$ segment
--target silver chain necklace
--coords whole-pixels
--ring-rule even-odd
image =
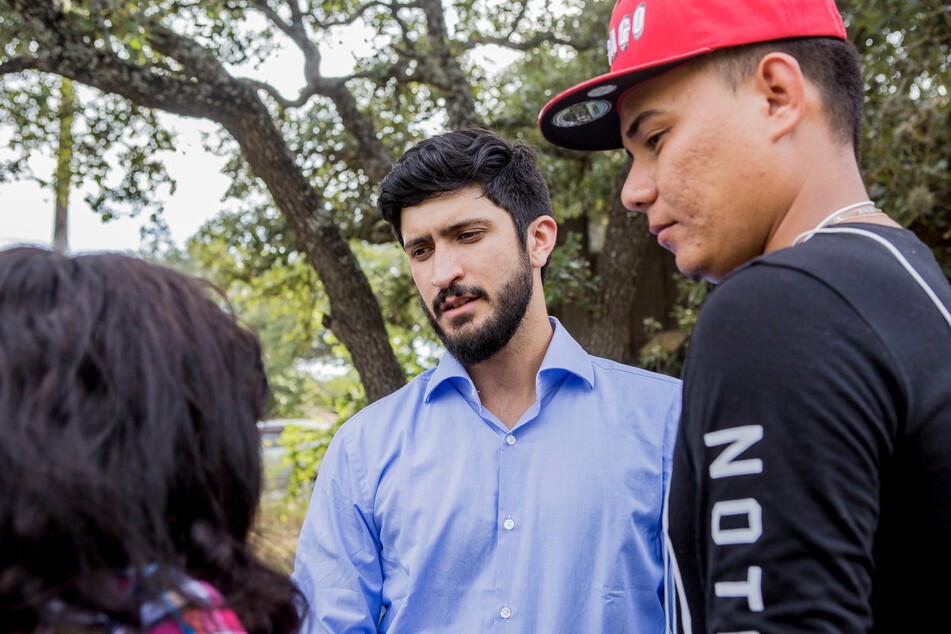
[[[836,224],[853,218],[880,213],[884,213],[870,200],[865,200],[860,202],[851,204],[837,210],[825,218],[811,230],[802,233],[794,240],[793,245],[798,244],[810,235],[815,231],[829,225]]]

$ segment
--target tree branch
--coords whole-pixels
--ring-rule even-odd
[[[519,29],[519,25],[524,18],[526,14],[528,6],[528,1],[523,0],[518,13],[513,21],[512,26],[508,33],[507,38],[511,38]]]
[[[482,45],[495,45],[521,51],[527,51],[546,42],[566,46],[579,51],[589,50],[595,46],[601,46],[603,42],[592,37],[579,40],[568,39],[558,36],[552,31],[534,33],[532,37],[518,42],[510,40],[511,35],[507,37],[491,36],[480,36],[471,38],[462,45],[466,51]]]
[[[305,78],[309,87],[321,80],[319,68],[321,60],[321,54],[318,47],[310,40],[301,12],[296,5],[296,0],[288,0],[288,4],[291,5],[292,20],[290,24],[284,21],[277,12],[272,9],[266,0],[257,0],[255,7],[280,30],[284,33],[296,44],[303,54],[305,59]]]
[[[431,49],[428,55],[419,57],[418,75],[425,78],[430,84],[439,89],[445,99],[450,129],[459,129],[480,124],[479,118],[476,112],[470,84],[457,56],[451,48],[441,0],[416,0],[416,4],[422,8],[426,17],[428,39]]]
[[[389,8],[395,17],[397,10],[410,5],[403,5],[396,1],[390,2],[385,2],[378,0],[373,0],[357,7],[354,11],[340,18],[323,22],[315,18],[314,23],[318,28],[326,30],[333,27],[342,26],[348,26],[352,24],[362,17],[370,9],[376,7]]]
[[[146,37],[149,44],[155,51],[165,56],[176,60],[191,74],[197,77],[208,79],[215,79],[228,74],[217,58],[203,47],[194,41],[178,34],[153,20],[146,29]]]
[[[296,24],[302,22],[303,18],[303,14],[300,8],[298,0],[286,0],[286,3],[289,8],[291,12],[292,18],[292,22]]]
[[[239,80],[258,90],[263,90],[276,102],[280,108],[284,109],[299,108],[306,104],[309,99],[316,94],[323,94],[318,86],[311,85],[306,87],[297,98],[291,100],[283,97],[276,88],[267,83],[256,80],[244,78]]]
[[[403,385],[404,376],[388,340],[380,309],[366,278],[321,195],[305,177],[265,105],[252,86],[224,72],[209,78],[203,76],[182,78],[125,60],[106,48],[92,45],[89,31],[81,31],[58,9],[54,0],[2,0],[24,18],[23,32],[29,32],[36,46],[36,68],[68,77],[108,92],[121,95],[134,104],[157,108],[176,114],[206,118],[222,125],[237,141],[252,173],[262,180],[321,279],[334,317],[333,332],[348,349],[366,390],[368,400],[373,401]],[[363,117],[344,85],[340,82],[326,86],[336,89],[335,103],[347,105]],[[341,108],[344,121],[353,114]]]
[[[39,70],[38,61],[34,58],[18,57],[16,58],[12,58],[0,64],[0,75],[16,73],[25,70]]]
[[[326,90],[322,90],[321,94],[328,97],[333,101],[344,126],[357,141],[357,157],[360,165],[372,182],[378,183],[388,174],[392,164],[392,159],[377,135],[373,122],[363,114],[353,96],[347,89],[344,82],[338,80],[328,85]]]
[[[165,72],[159,72],[120,58],[108,48],[96,48],[84,41],[84,34],[77,31],[51,0],[8,0],[11,5],[26,21],[38,46],[37,54],[32,65],[34,69],[61,75],[104,91],[119,94],[137,105],[163,109],[176,114],[220,120],[242,115],[240,104],[247,100],[247,95],[238,94],[248,89],[225,73],[211,80],[197,82],[190,78],[182,79]]]

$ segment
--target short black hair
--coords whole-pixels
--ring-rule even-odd
[[[6,627],[27,632],[52,627],[72,612],[109,615],[117,623],[140,629],[140,606],[176,584],[181,573],[214,585],[249,631],[296,632],[301,597],[287,577],[263,564],[249,548],[248,539],[262,486],[260,440],[256,424],[266,411],[270,396],[258,338],[236,321],[219,289],[173,270],[116,253],[70,257],[37,248],[21,247],[0,252],[0,571],[0,610]],[[138,592],[118,592],[123,573]]]
[[[770,52],[782,52],[794,57],[798,62],[805,77],[817,85],[820,91],[823,110],[833,133],[842,143],[852,143],[857,160],[860,154],[862,121],[864,100],[864,81],[861,71],[860,57],[854,45],[848,41],[830,37],[805,37],[761,42],[723,49],[701,58],[706,63],[711,63],[721,71],[728,84],[734,89],[751,74],[755,71],[762,58]]]
[[[544,215],[553,216],[548,186],[537,169],[535,152],[521,143],[513,143],[486,129],[474,128],[445,133],[423,141],[404,153],[381,183],[377,206],[382,216],[390,225],[398,241],[402,246],[401,213],[404,208],[418,205],[427,200],[476,185],[492,203],[507,211],[513,219],[520,242],[524,248],[528,227],[536,218]],[[542,270],[543,280],[548,267],[547,262]]]

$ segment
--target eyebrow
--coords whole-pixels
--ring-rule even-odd
[[[660,110],[652,109],[640,113],[636,116],[629,126],[625,134],[626,138],[634,138],[638,133],[639,128],[644,120],[652,116],[660,114]]]
[[[440,237],[444,237],[460,231],[470,226],[478,224],[492,224],[491,220],[487,218],[471,218],[453,224],[440,229],[438,233]],[[431,236],[428,234],[423,236],[404,242],[404,251],[408,251],[415,247],[432,240]]]

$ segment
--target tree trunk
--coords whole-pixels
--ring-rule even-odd
[[[597,262],[597,272],[601,280],[601,292],[596,304],[598,316],[591,318],[588,326],[579,335],[582,344],[590,354],[620,361],[630,361],[629,345],[631,340],[630,317],[638,284],[638,277],[643,254],[651,239],[645,214],[628,210],[621,203],[620,192],[627,174],[626,168],[616,179],[612,188],[612,197],[609,208],[609,219],[603,247]]]
[[[390,345],[381,311],[367,279],[333,218],[323,207],[323,200],[301,173],[278,130],[273,124],[263,104],[257,102],[240,117],[227,123],[226,127],[238,142],[251,169],[265,184],[294,231],[298,244],[318,273],[330,301],[331,313],[323,322],[340,340],[350,353],[370,403],[396,390],[405,383],[401,368]]]
[[[349,351],[370,403],[390,393],[405,383],[402,370],[391,347],[379,306],[366,278],[330,212],[325,209],[321,195],[310,184],[292,156],[285,141],[252,84],[232,77],[210,54],[192,41],[157,26],[150,43],[164,54],[184,65],[192,74],[182,78],[122,59],[109,50],[96,48],[85,35],[70,24],[52,0],[11,0],[12,7],[26,19],[39,46],[31,66],[37,70],[58,74],[108,92],[121,95],[136,105],[214,121],[224,126],[235,137],[252,171],[264,182],[281,213],[288,219],[300,246],[319,275],[330,302],[331,315],[324,321]]]
[[[72,134],[72,127],[76,105],[72,82],[69,78],[62,77],[60,85],[60,101],[58,114],[59,124],[59,132],[56,169],[54,174],[53,185],[55,205],[54,217],[53,248],[56,252],[65,254],[68,250],[68,208],[73,174],[72,165],[74,142]]]

